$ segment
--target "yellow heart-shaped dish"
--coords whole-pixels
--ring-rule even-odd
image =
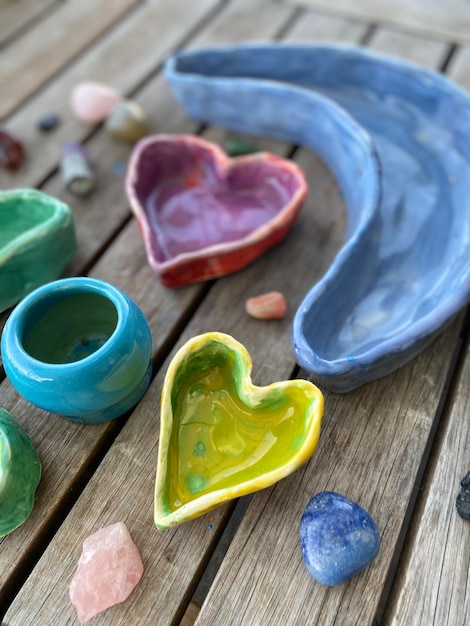
[[[264,387],[254,386],[251,380],[252,359],[245,347],[228,334],[211,332],[191,338],[177,353],[168,367],[162,393],[160,435],[155,494],[155,523],[158,529],[163,530],[198,516],[227,501],[269,486],[291,473],[310,458],[318,442],[323,411],[323,395],[315,385],[307,381],[298,379],[273,383]]]

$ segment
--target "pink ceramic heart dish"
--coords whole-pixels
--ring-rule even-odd
[[[269,153],[258,153],[230,159],[219,146],[192,135],[156,135],[140,141],[134,149],[129,165],[126,182],[126,192],[139,226],[150,265],[160,276],[162,283],[168,287],[177,287],[231,273],[244,267],[269,248],[281,241],[294,223],[307,192],[307,184],[302,170],[292,162]]]

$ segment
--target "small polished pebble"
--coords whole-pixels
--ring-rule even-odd
[[[302,516],[300,526],[300,542],[303,559],[310,574],[319,582],[328,586],[338,585],[348,580],[367,566],[377,555],[380,545],[380,534],[374,521],[366,511],[349,499],[335,492],[321,492],[314,496],[309,502]]]
[[[113,88],[107,85],[97,82],[89,81],[85,81],[76,85],[72,91],[70,102],[71,110],[78,119],[89,124],[93,124],[101,122],[109,115],[112,109],[119,100],[121,95]]]
[[[266,320],[273,319],[282,319],[285,317],[287,310],[287,304],[285,296],[281,292],[275,291],[262,294],[247,299],[245,303],[245,309],[248,314],[254,318]]]
[[[259,148],[253,144],[247,142],[240,138],[236,137],[231,137],[225,142],[224,147],[227,154],[232,157],[259,152]]]
[[[19,138],[4,127],[0,127],[0,166],[11,171],[18,169],[23,160],[24,154],[23,146]]]
[[[136,102],[129,100],[124,100],[119,102],[115,105],[105,123],[106,130],[116,139],[128,142],[133,143],[146,136],[149,135],[150,131],[145,114],[141,106]]]
[[[48,114],[40,119],[38,122],[38,127],[41,131],[46,132],[50,132],[58,126],[60,122],[60,117],[56,114]]]
[[[456,502],[456,507],[458,512],[461,517],[467,520],[470,520],[470,473],[469,471],[461,481],[461,488],[460,492],[457,497]]]

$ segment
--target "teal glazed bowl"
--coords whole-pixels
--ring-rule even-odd
[[[91,278],[79,277],[55,281],[37,289],[24,299],[13,311],[4,328],[1,347],[5,371],[15,389],[30,402],[41,408],[80,423],[95,424],[113,419],[123,414],[138,402],[147,389],[151,374],[151,334],[146,318],[138,306],[120,290],[105,282]]]

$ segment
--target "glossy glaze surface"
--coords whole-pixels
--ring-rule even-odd
[[[195,136],[174,136],[156,135],[138,144],[130,162],[126,187],[129,198],[143,236],[149,261],[167,286],[177,286],[217,276],[240,269],[285,236],[293,223],[306,193],[306,184],[302,172],[290,162],[270,154],[258,154],[230,159],[218,146]]]
[[[162,398],[161,431],[155,495],[155,521],[158,528],[163,529],[197,516],[225,501],[270,485],[293,471],[311,456],[318,442],[323,406],[323,398],[319,390],[309,382],[301,380],[274,383],[266,387],[253,386],[250,378],[251,360],[245,348],[230,336],[215,332],[195,337],[182,347],[170,365],[165,380]]]
[[[39,457],[31,439],[18,422],[9,412],[0,407],[0,537],[10,533],[24,523],[31,513],[34,504],[35,492],[41,478],[41,465]]]
[[[2,353],[5,370],[13,386],[29,401],[44,409],[83,423],[97,423],[117,417],[132,407],[141,398],[149,383],[151,371],[151,336],[147,321],[139,307],[122,292],[104,281],[88,278],[73,278],[56,281],[37,289],[19,304],[8,319],[2,337]]]
[[[0,312],[13,305],[37,287],[57,278],[73,257],[76,246],[74,223],[71,209],[64,203],[42,192],[26,189],[0,192]]]
[[[468,266],[470,214],[467,209],[470,201],[470,101],[468,95],[440,75],[353,47],[302,45],[255,45],[181,53],[168,61],[167,76],[179,100],[192,116],[243,132],[251,132],[302,143],[319,154],[335,175],[345,201],[349,226],[345,243],[324,277],[311,289],[300,306],[294,321],[293,340],[299,362],[320,384],[342,393],[395,370],[422,350],[468,300],[470,293]],[[348,129],[325,124],[313,104],[320,95],[335,109],[338,105],[360,125],[378,156],[381,192],[366,203],[366,188],[373,180],[363,172],[370,165],[363,154],[345,144]],[[249,103],[255,99],[260,102],[260,115],[256,115]],[[284,101],[289,100],[289,116],[281,108],[280,92]],[[306,115],[309,106],[312,113],[308,122]]]
[[[304,561],[309,572],[316,580],[325,585],[332,586],[342,584],[363,570],[377,555],[381,542],[379,530],[371,516],[359,505],[342,495],[334,492],[321,492],[312,497],[303,513],[300,524],[300,544]]]

